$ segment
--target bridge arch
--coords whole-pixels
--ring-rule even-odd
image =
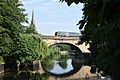
[[[54,36],[44,36],[46,35],[42,36],[43,41],[45,41],[48,45],[48,46],[59,43],[65,43],[72,44],[77,47],[83,52],[81,53],[90,53],[89,49],[88,51],[89,45],[85,45],[85,43],[84,43],[80,45],[76,45],[77,42],[78,44],[79,38],[80,37],[68,37]]]

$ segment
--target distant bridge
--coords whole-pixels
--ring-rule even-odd
[[[61,43],[72,45],[78,48],[83,52],[81,53],[90,53],[89,49],[88,51],[89,45],[85,45],[85,43],[81,44],[82,45],[77,45],[78,41],[79,41],[79,37],[67,37],[63,36],[65,37],[59,36],[48,36],[42,35],[42,38],[49,46],[52,45],[56,44]]]

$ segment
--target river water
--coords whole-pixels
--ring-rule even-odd
[[[79,59],[77,59],[73,56],[63,56],[59,59],[53,59],[55,58],[50,59],[47,59],[47,61],[42,62],[42,66],[44,70],[45,73],[40,74],[39,72],[33,73],[35,72],[27,71],[17,72],[11,71],[13,72],[7,72],[3,74],[0,74],[1,75],[0,80],[55,80],[55,78],[63,78],[63,80],[64,80],[65,77],[68,77],[77,73],[81,68],[83,64]]]

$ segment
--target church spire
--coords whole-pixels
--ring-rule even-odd
[[[32,18],[30,26],[31,24],[31,27],[35,27],[35,23],[34,14],[34,9],[32,12]]]
[[[34,9],[32,12],[32,17],[30,25],[26,31],[26,33],[29,33],[38,34],[36,30],[34,17]]]

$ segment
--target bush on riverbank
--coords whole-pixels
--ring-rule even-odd
[[[39,35],[31,34],[20,34],[18,40],[17,44],[16,42],[17,45],[15,54],[19,55],[17,56],[19,61],[22,62],[31,62],[35,60],[43,60],[47,55],[48,51],[48,47],[46,43],[42,41],[42,40]]]

